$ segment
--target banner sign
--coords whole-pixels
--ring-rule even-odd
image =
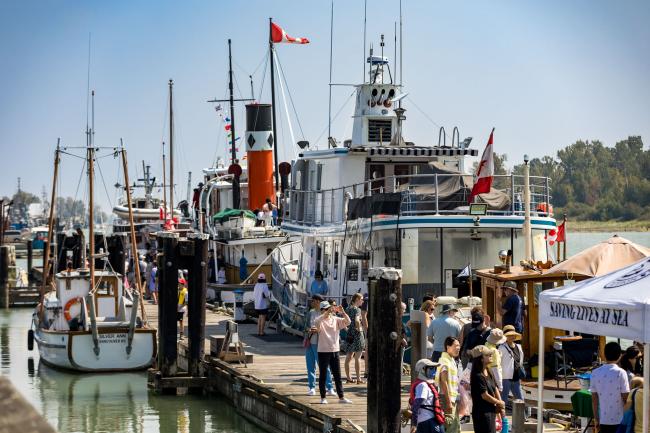
[[[625,327],[629,327],[628,317],[629,315],[627,310],[592,306],[581,306],[550,301],[549,316],[553,318],[558,318],[586,322],[596,323],[606,325],[612,325]]]

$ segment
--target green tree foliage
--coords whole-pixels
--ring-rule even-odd
[[[557,152],[556,158],[545,156],[541,158],[535,158],[530,161],[530,176],[549,176],[551,180],[552,201],[556,207],[556,214],[565,213],[578,220],[617,220],[650,219],[650,150],[644,150],[641,136],[632,136],[619,142],[613,147],[606,147],[601,141],[578,141]],[[523,164],[513,167],[513,174],[523,174]]]

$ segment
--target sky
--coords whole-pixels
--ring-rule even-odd
[[[143,159],[158,178],[162,178],[162,141],[168,142],[168,80],[174,79],[174,126],[176,195],[185,198],[189,170],[196,184],[203,168],[211,166],[217,157],[228,158],[224,123],[208,100],[227,98],[228,38],[232,39],[236,98],[250,98],[249,74],[253,76],[255,99],[270,103],[269,72],[265,68],[268,51],[268,20],[270,16],[292,36],[310,38],[310,45],[276,45],[283,74],[288,110],[296,140],[304,139],[323,149],[327,136],[331,1],[274,1],[66,0],[2,0],[0,10],[0,196],[14,193],[18,176],[25,190],[38,194],[51,188],[53,153],[59,137],[63,146],[84,146],[88,109],[88,88],[95,90],[95,146],[115,147],[123,140],[129,157],[131,180],[141,175]],[[419,145],[437,145],[440,125],[450,134],[456,125],[462,137],[475,137],[471,145],[481,153],[491,129],[495,127],[495,153],[507,153],[509,166],[521,162],[525,153],[533,157],[551,155],[577,140],[602,140],[608,147],[631,135],[641,135],[647,144],[650,131],[650,2],[644,0],[546,0],[439,1],[403,0],[402,65],[394,59],[396,23],[399,19],[399,0],[367,0],[367,45],[373,44],[377,55],[381,33],[386,37],[384,52],[408,95],[403,104],[406,111],[405,138]],[[358,84],[363,78],[364,46],[363,42],[364,0],[334,0],[332,83]],[[341,142],[351,136],[352,87],[335,86],[332,93],[332,135]],[[107,212],[117,193],[113,185],[122,180],[117,161],[105,150],[97,185],[97,198]],[[61,168],[60,194],[84,199],[86,188],[80,183],[81,159],[64,156]],[[276,103],[280,160],[290,160],[295,156],[282,97]],[[237,136],[243,135],[243,103],[235,111]]]

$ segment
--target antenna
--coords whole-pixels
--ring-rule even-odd
[[[396,62],[397,62],[397,22],[395,22],[394,25],[394,56],[393,60]],[[395,76],[395,83],[399,82],[398,81],[397,74],[397,69],[396,67]]]
[[[399,62],[400,66],[399,71],[399,79],[400,79],[399,83],[400,87],[402,85],[403,77],[403,72],[402,68],[403,64],[402,58],[403,50],[402,19],[402,0],[400,0],[399,7],[399,24],[400,34],[399,39],[400,43],[399,52]],[[401,108],[401,102],[400,100],[399,105]]]
[[[330,59],[329,70],[329,93],[328,116],[328,148],[330,147],[331,131],[331,116],[332,94],[332,81],[333,47],[333,26],[334,4],[334,0],[332,0],[331,5],[331,12],[330,35]],[[364,64],[364,70],[365,68],[365,62]],[[365,70],[364,75],[365,77]]]
[[[365,77],[366,55],[366,38],[367,16],[367,0],[364,0],[364,15],[363,36],[363,58],[362,56],[363,62],[363,81],[361,82],[365,83],[366,75]]]
[[[255,99],[254,94],[254,90],[253,79],[252,75],[249,75],[251,91],[251,98],[254,102]]]

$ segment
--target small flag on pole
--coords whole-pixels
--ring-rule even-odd
[[[290,36],[278,25],[274,23],[271,23],[272,28],[271,31],[271,41],[274,43],[285,43],[308,44],[309,40],[306,38],[295,38]]]
[[[470,277],[472,273],[471,264],[469,264],[456,276],[459,277]]]

